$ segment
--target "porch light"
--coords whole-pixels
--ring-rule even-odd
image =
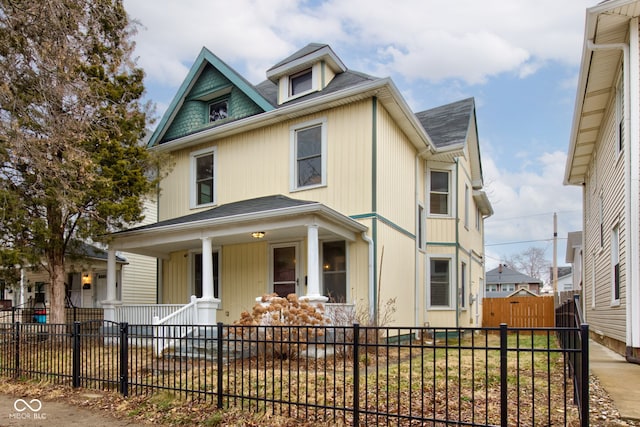
[[[91,276],[88,274],[83,274],[81,282],[82,282],[82,288],[85,289],[90,289],[91,287]]]
[[[259,231],[257,232],[255,232],[251,233],[251,236],[256,239],[260,239],[264,238],[265,234],[265,232]]]

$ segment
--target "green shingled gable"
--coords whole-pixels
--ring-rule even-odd
[[[249,116],[272,110],[274,107],[246,80],[207,49],[203,48],[162,119],[150,139],[148,145],[150,147],[213,127],[222,125]],[[211,123],[208,117],[208,104],[222,99],[228,99],[228,118]]]
[[[187,95],[183,104],[178,111],[163,137],[162,142],[175,139],[212,126],[217,126],[227,122],[260,113],[262,109],[239,89],[232,85],[231,81],[211,65],[207,65]],[[208,117],[208,108],[209,104],[224,99],[228,99],[228,119],[210,123]],[[229,91],[230,92],[212,99],[203,100],[199,99],[217,91]]]

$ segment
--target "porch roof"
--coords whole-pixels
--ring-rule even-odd
[[[269,241],[291,239],[299,239],[306,236],[307,225],[318,225],[319,239],[344,239],[353,241],[357,238],[357,234],[367,230],[365,225],[318,202],[290,198],[283,195],[272,195],[222,205],[206,210],[114,233],[110,245],[112,249],[136,253],[163,258],[167,258],[171,252],[201,248],[201,238],[210,237],[215,245],[246,243],[257,241],[250,233],[258,231],[265,232],[264,240]]]

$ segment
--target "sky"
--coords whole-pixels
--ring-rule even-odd
[[[601,0],[398,0],[393,2],[377,0],[124,0],[126,10],[139,26],[135,36],[137,64],[145,70],[146,99],[155,105],[155,116],[158,120],[165,111],[202,47],[206,47],[253,84],[263,81],[268,68],[311,42],[329,44],[348,68],[380,77],[391,77],[415,113],[470,97],[475,99],[484,184],[495,213],[485,221],[486,269],[495,268],[501,260],[532,247],[543,248],[550,263],[553,257],[553,214],[557,214],[557,265],[565,265],[567,232],[581,230],[581,188],[563,185],[563,181],[582,50],[586,10]]]

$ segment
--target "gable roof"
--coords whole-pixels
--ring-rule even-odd
[[[254,86],[238,73],[206,48],[203,47],[162,118],[148,142],[148,147],[152,147],[158,144],[167,130],[171,122],[180,109],[190,91],[207,64],[209,64],[217,70],[250,99],[264,111],[270,111],[275,107],[268,101],[256,90]]]
[[[416,113],[416,116],[430,136],[437,149],[443,149],[463,146],[466,142],[475,108],[473,97],[424,111]]]
[[[275,83],[283,75],[302,70],[308,67],[313,63],[319,61],[323,61],[336,73],[341,73],[347,70],[346,66],[342,62],[328,44],[310,43],[309,44],[276,64],[267,70],[267,78]]]
[[[486,284],[506,284],[514,283],[512,284],[527,283],[531,284],[533,283],[542,284],[541,280],[526,275],[511,269],[505,266],[497,267],[487,272],[485,276]]]

